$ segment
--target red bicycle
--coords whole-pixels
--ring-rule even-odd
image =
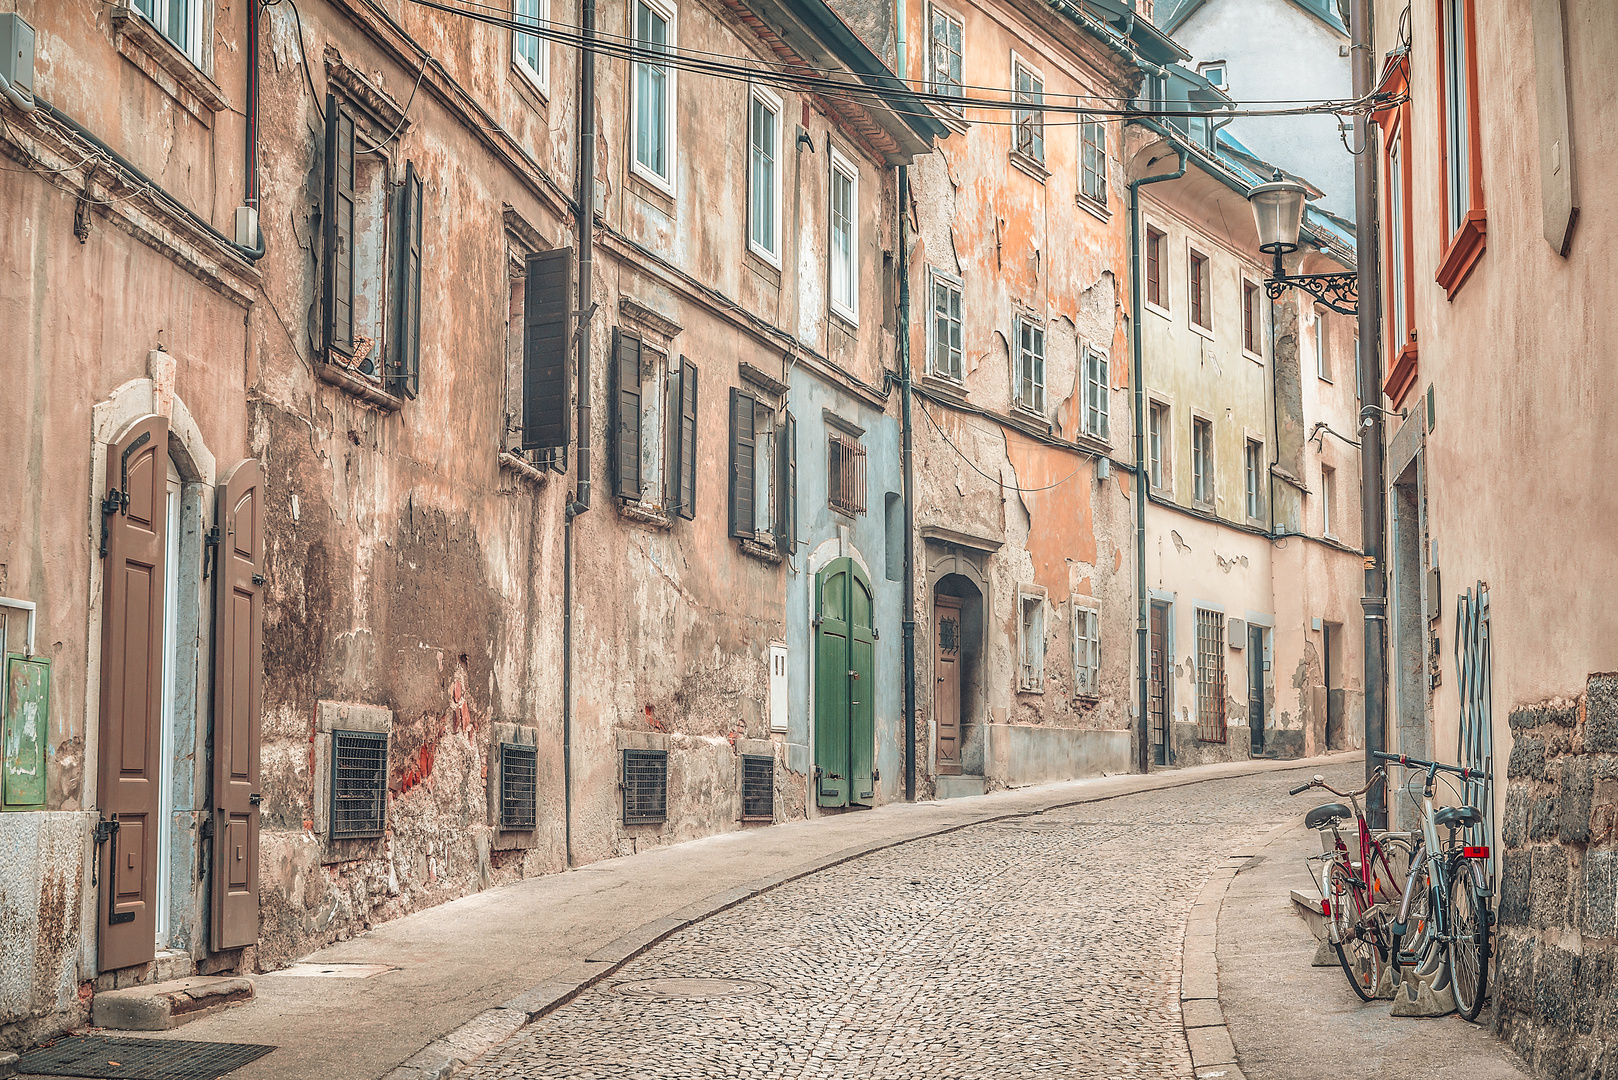
[[[1321,775],[1289,792],[1291,796],[1318,787],[1348,801],[1318,805],[1305,816],[1306,828],[1332,833],[1332,847],[1315,858],[1326,863],[1325,882],[1317,881],[1323,897],[1323,914],[1327,917],[1329,937],[1349,982],[1362,1000],[1373,1001],[1382,983],[1384,971],[1395,961],[1391,926],[1400,908],[1402,892],[1383,841],[1372,833],[1359,802],[1379,780],[1386,784],[1386,772],[1379,767],[1368,784],[1358,791],[1344,792],[1330,787]],[[1357,824],[1357,848],[1351,851],[1341,832],[1340,824],[1351,817]],[[1386,841],[1392,847],[1405,843],[1400,838],[1388,837]]]

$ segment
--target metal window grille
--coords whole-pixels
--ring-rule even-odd
[[[384,733],[349,731],[334,731],[332,753],[331,836],[335,839],[379,837],[384,833],[388,766],[388,736]]]
[[[626,749],[623,752],[623,819],[625,824],[661,823],[666,820],[668,760],[667,751]]]
[[[1224,614],[1215,611],[1197,610],[1196,616],[1198,740],[1208,742],[1225,743],[1227,736]]]
[[[501,829],[532,829],[536,826],[537,750],[534,746],[509,743],[500,743],[500,825]]]
[[[758,755],[743,755],[742,795],[744,819],[773,820],[773,806],[775,761],[772,756]]]
[[[856,438],[837,432],[830,432],[828,440],[829,465],[828,484],[828,499],[830,507],[850,515],[863,515],[866,511],[866,449]]]

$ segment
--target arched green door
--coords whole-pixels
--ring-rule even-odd
[[[870,805],[874,797],[874,635],[872,631],[872,590],[868,579],[852,559],[844,557],[831,562],[817,574],[815,646],[816,676],[816,764],[819,768],[817,798],[820,806]]]

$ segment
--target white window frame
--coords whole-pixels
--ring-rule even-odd
[[[1267,458],[1263,440],[1244,434],[1244,492],[1246,517],[1250,520],[1257,520],[1263,517],[1266,492],[1263,490],[1267,473]],[[1257,450],[1256,460],[1251,456],[1255,446]]]
[[[1019,312],[1014,318],[1011,350],[1013,402],[1014,408],[1044,416],[1046,403],[1046,386],[1045,382],[1047,354],[1046,329],[1044,322]],[[1029,327],[1033,333],[1030,350],[1032,391],[1025,396],[1022,377],[1023,339],[1023,326]]]
[[[1044,79],[1042,71],[1013,50],[1011,56],[1011,85],[1014,104],[1018,106],[1013,112],[1011,151],[1014,156],[1035,162],[1042,168],[1046,166],[1044,110]],[[1023,150],[1017,145],[1023,113],[1030,114],[1030,120],[1037,113],[1037,124],[1034,128],[1034,150]],[[1036,87],[1030,90],[1031,98],[1026,100],[1020,97],[1021,91],[1018,84],[1019,69],[1027,74]]]
[[[782,155],[784,115],[784,106],[781,98],[768,88],[755,85],[750,88],[747,107],[747,181],[748,247],[750,251],[777,268],[781,268],[782,184]],[[753,111],[758,104],[775,116],[773,145],[770,149],[773,171],[770,197],[771,233],[774,243],[774,250],[757,242],[755,231],[755,186],[757,179],[754,161],[755,145],[754,140]]]
[[[1173,278],[1171,271],[1170,246],[1170,231],[1160,222],[1142,215],[1143,227],[1140,234],[1141,286],[1142,302],[1146,309],[1166,318],[1171,318],[1171,285]],[[1162,303],[1149,300],[1147,273],[1150,235],[1153,231],[1160,234],[1159,292]]]
[[[832,146],[828,190],[827,218],[828,230],[828,302],[831,310],[857,326],[860,280],[859,219],[859,169],[847,158]],[[839,173],[850,182],[848,228],[847,266],[846,270],[849,286],[849,297],[846,302],[837,296],[836,261],[838,257],[836,248],[835,191]]]
[[[1212,417],[1193,412],[1191,429],[1192,477],[1192,505],[1213,507],[1217,493],[1216,450],[1216,433]],[[1206,460],[1199,455],[1196,433],[1199,424],[1206,425],[1208,434]],[[1203,478],[1203,492],[1197,490],[1197,477],[1200,470]]]
[[[1445,223],[1444,241],[1446,246],[1465,224],[1471,207],[1472,178],[1471,173],[1469,116],[1474,104],[1471,100],[1468,79],[1468,45],[1466,0],[1442,0],[1439,11],[1444,87],[1444,131],[1446,208],[1448,219]]]
[[[1330,343],[1325,309],[1315,308],[1315,354],[1318,379],[1329,384],[1334,381],[1331,372],[1329,347]]]
[[[650,166],[642,164],[639,158],[640,128],[640,69],[646,65],[638,61],[631,64],[630,81],[630,136],[629,157],[632,173],[672,196],[675,191],[676,163],[678,159],[676,117],[677,83],[678,69],[672,65],[662,65],[665,79],[664,105],[662,118],[665,140],[665,161],[667,176],[661,175]],[[629,38],[638,47],[638,9],[643,6],[665,19],[667,27],[667,41],[664,47],[670,54],[678,49],[678,30],[677,7],[663,0],[631,0],[629,7]]]
[[[1219,89],[1228,94],[1229,90],[1229,77],[1228,62],[1224,60],[1204,61],[1197,65],[1197,73]],[[1216,68],[1221,71],[1221,80],[1217,84],[1208,78],[1207,71]]]
[[[929,89],[936,94],[957,98],[964,97],[964,56],[965,46],[964,19],[952,11],[934,3],[928,10],[928,52],[927,67]],[[959,34],[959,50],[956,56],[961,68],[960,78],[953,83],[939,81],[938,42],[935,32],[936,22],[940,18],[953,25]]]
[[[512,35],[512,54],[513,66],[524,75],[545,98],[549,97],[549,63],[550,41],[545,37],[513,28]],[[513,0],[513,22],[532,19],[537,24],[549,23],[550,0]],[[519,49],[519,38],[532,37],[537,43],[538,66],[532,65]],[[532,6],[532,13],[522,9]]]
[[[1080,116],[1077,126],[1079,139],[1078,156],[1078,194],[1083,203],[1089,206],[1104,209],[1108,206],[1108,164],[1106,123],[1101,117]],[[1099,164],[1097,172],[1101,188],[1099,196],[1091,194],[1085,190],[1086,152],[1090,145],[1086,135],[1093,131],[1099,135],[1099,143],[1095,145],[1099,153]]]
[[[1195,333],[1211,341],[1215,340],[1213,313],[1214,294],[1212,277],[1213,259],[1210,253],[1211,245],[1200,244],[1195,237],[1187,237],[1186,246],[1187,326]],[[1204,277],[1206,289],[1206,301],[1202,304],[1204,317],[1208,320],[1206,326],[1195,321],[1191,294],[1192,282],[1192,262],[1193,258],[1202,258],[1204,265]]]
[[[1018,691],[1024,693],[1044,693],[1046,648],[1045,631],[1045,589],[1037,586],[1023,585],[1018,587]],[[1028,617],[1031,611],[1033,615],[1032,625]]]
[[[199,70],[203,69],[206,12],[216,0],[131,0],[131,7],[145,18],[162,37],[176,46]],[[186,4],[189,17],[185,32],[186,40],[182,42],[170,37],[166,29],[170,21],[172,6],[177,3]]]
[[[1172,484],[1172,406],[1169,402],[1150,397],[1148,404],[1147,438],[1148,454],[1148,480],[1153,490],[1164,491]],[[1153,419],[1158,416],[1163,417],[1154,432],[1152,425]]]
[[[1075,596],[1070,601],[1072,653],[1075,697],[1099,698],[1099,667],[1100,661],[1099,606],[1092,598]]]
[[[1088,344],[1081,343],[1081,357],[1084,392],[1082,403],[1082,429],[1087,436],[1103,441],[1110,441],[1110,363],[1107,351]]]
[[[1335,491],[1336,470],[1330,466],[1322,465],[1321,477],[1322,532],[1324,536],[1335,539],[1337,535],[1332,513]]]
[[[1250,285],[1254,288],[1253,299],[1254,309],[1252,313],[1255,343],[1259,346],[1255,351],[1247,348],[1244,333],[1241,338],[1242,354],[1253,361],[1262,365],[1264,361],[1265,323],[1265,305],[1263,301],[1267,294],[1262,280],[1243,270],[1241,277],[1244,309],[1246,302],[1246,287]],[[1247,313],[1243,310],[1244,320]]]
[[[958,278],[933,268],[929,273],[927,319],[927,373],[931,376],[959,384],[964,381],[964,283]],[[953,374],[939,369],[937,361],[940,347],[937,334],[938,323],[937,290],[941,286],[949,290],[957,297],[958,318],[954,322],[960,341],[957,358],[957,370]]]

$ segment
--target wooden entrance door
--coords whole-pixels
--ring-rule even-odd
[[[1150,609],[1149,634],[1149,673],[1149,723],[1153,764],[1167,765],[1167,658],[1168,654],[1167,631],[1167,605],[1153,603]]]
[[[817,804],[824,807],[870,804],[874,799],[875,762],[874,703],[874,634],[872,630],[873,594],[868,579],[852,558],[836,559],[817,575],[817,612],[815,674],[815,760],[817,771]]]
[[[941,775],[959,775],[961,771],[961,680],[962,600],[956,597],[941,595],[935,597],[934,640],[935,644],[933,709],[936,732],[936,774]]]

